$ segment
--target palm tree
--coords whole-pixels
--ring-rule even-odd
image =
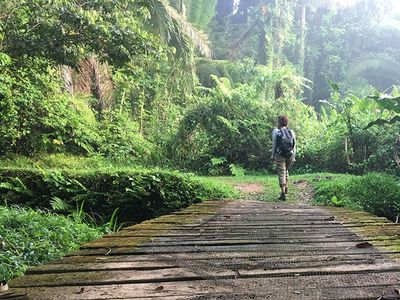
[[[210,58],[211,56],[211,51],[207,37],[203,32],[198,29],[187,20],[186,17],[173,7],[165,0],[149,0],[146,4],[150,10],[151,16],[149,20],[149,25],[153,28],[154,32],[160,35],[162,39],[170,45],[175,47],[181,56],[187,56],[191,49],[192,45],[198,50],[201,55]],[[185,9],[183,1],[177,1],[175,4],[183,13]]]
[[[154,31],[166,42],[177,49],[177,56],[182,59],[184,65],[189,66],[192,62],[192,47],[195,46],[204,57],[211,58],[211,51],[207,40],[207,36],[186,20],[185,16],[182,15],[176,10],[165,0],[152,0],[144,2],[138,2],[138,5],[148,7],[152,15],[147,21]],[[100,63],[96,56],[92,56],[79,62],[76,70],[66,66],[61,66],[61,71],[64,82],[64,89],[72,95],[76,92],[80,92],[91,95],[98,101],[93,108],[98,112],[100,116],[113,105],[113,83],[110,75],[108,66],[104,63]],[[192,8],[193,12],[196,9]]]

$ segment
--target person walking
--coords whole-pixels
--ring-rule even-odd
[[[288,189],[289,169],[295,160],[296,150],[296,141],[295,132],[288,128],[288,124],[289,120],[287,116],[278,116],[278,127],[273,130],[272,135],[272,160],[277,164],[277,170],[281,192],[278,200],[286,200],[286,194],[288,193]]]

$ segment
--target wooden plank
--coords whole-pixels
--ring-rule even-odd
[[[216,266],[214,268],[210,261],[209,265],[196,264],[183,268],[151,270],[142,271],[138,270],[99,271],[93,272],[76,272],[55,274],[34,274],[23,276],[12,281],[13,287],[43,287],[62,286],[124,284],[133,283],[166,282],[189,281],[210,279],[237,278],[254,278],[277,277],[309,276],[315,274],[324,274],[328,275],[341,274],[400,272],[400,265],[388,262],[379,264],[369,264],[347,265],[348,264],[317,268],[302,268],[285,270],[279,269],[275,270],[261,269],[254,269],[250,270],[242,269],[227,269]]]
[[[195,205],[180,212],[132,226],[118,233],[84,245],[81,250],[72,253],[64,259],[30,270],[27,275],[9,282],[13,292],[26,293],[34,299],[94,299],[180,299],[201,298],[244,299],[255,297],[262,299],[290,299],[298,297],[302,299],[337,299],[378,297],[391,292],[400,282],[400,264],[386,256],[400,253],[399,226],[388,221],[363,213],[352,213],[340,210],[334,219],[335,211],[328,211],[324,208],[298,205],[251,202],[214,201]],[[368,241],[389,251],[379,251],[372,247],[361,249],[356,246],[364,241]],[[372,230],[376,234],[363,238],[354,233]],[[385,230],[390,233],[389,237],[382,234]]]
[[[302,255],[305,253],[309,253],[309,255],[317,255],[322,252],[329,255],[343,253],[349,255],[363,253],[376,253],[377,249],[366,249],[363,251],[355,247],[357,243],[355,243],[345,248],[338,248],[333,245],[330,247],[301,247],[297,244],[291,245],[269,245],[269,247],[261,247],[264,245],[252,245],[252,247],[239,247],[227,246],[223,247],[219,246],[207,247],[192,247],[168,248],[155,247],[119,248],[100,248],[79,250],[71,253],[66,256],[90,256],[135,255],[148,255],[171,254],[188,253],[193,254],[201,252],[209,253],[209,255],[215,255],[221,252],[233,252],[235,253],[250,252],[256,253],[261,252],[277,253],[274,255]],[[390,249],[387,253],[394,254],[399,252],[397,249]],[[382,246],[383,250],[386,247]]]
[[[295,297],[317,296],[309,299],[324,299],[323,296],[333,295],[330,299],[339,299],[340,291],[351,292],[347,295],[360,295],[370,297],[374,294],[375,299],[386,294],[393,294],[394,290],[400,283],[398,273],[380,273],[368,275],[363,274],[349,275],[345,274],[341,275],[311,276],[299,278],[295,277],[244,279],[227,279],[219,281],[205,281],[162,283],[132,284],[113,284],[105,286],[92,286],[54,287],[50,288],[40,287],[21,289],[15,289],[15,292],[28,293],[34,299],[111,299],[139,299],[165,297],[184,297],[188,299],[202,295],[206,295],[209,299],[218,294],[233,297],[234,293],[246,300],[246,292],[261,296],[268,295],[278,297],[291,295],[291,297],[281,299],[296,299]],[[300,290],[301,295],[293,293]]]
[[[319,253],[300,252],[295,255],[296,253],[254,252],[242,251],[244,252],[228,252],[212,253],[213,259],[217,259],[220,261],[225,260],[246,259],[250,261],[259,260],[272,261],[277,260],[284,261],[299,260],[297,261],[313,260],[317,261],[332,260],[357,259],[373,259],[375,260],[386,259],[388,254],[397,254],[394,252],[366,252],[362,250],[356,253],[345,253],[341,251],[337,251],[332,253],[319,252]],[[142,262],[146,263],[151,262],[169,262],[182,261],[205,260],[210,258],[210,253],[199,252],[197,253],[182,253],[150,255],[131,255],[87,256],[74,256],[66,257],[61,260],[53,261],[52,264],[65,264],[70,265],[82,263],[111,262]]]
[[[131,271],[135,270],[142,271],[150,271],[183,267],[187,266],[200,266],[225,269],[243,269],[248,270],[252,269],[275,270],[283,269],[288,270],[304,268],[326,268],[334,266],[341,266],[345,265],[352,269],[360,265],[373,265],[389,263],[389,259],[361,258],[356,259],[348,257],[341,259],[331,257],[327,259],[317,259],[314,257],[307,257],[301,261],[298,257],[285,260],[280,259],[282,258],[265,260],[264,258],[253,259],[243,258],[233,258],[221,260],[187,260],[183,263],[178,259],[166,261],[148,262],[139,261],[131,262],[96,262],[69,264],[48,264],[30,269],[26,274],[28,275],[39,274],[52,274],[71,273],[86,272],[109,271]]]

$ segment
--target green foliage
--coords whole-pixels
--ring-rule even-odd
[[[200,92],[206,94],[200,103],[189,108],[185,113],[176,134],[170,143],[170,157],[181,167],[212,174],[227,174],[236,168],[229,168],[230,164],[238,165],[248,169],[261,169],[270,166],[271,133],[276,124],[276,117],[284,112],[291,118],[291,123],[300,140],[304,139],[313,131],[316,124],[316,116],[312,109],[291,97],[300,85],[301,80],[287,69],[272,71],[265,67],[257,66],[251,60],[234,64],[226,64],[231,78],[236,78],[237,82],[232,82],[225,77],[219,78],[211,74],[211,78],[215,84],[214,88]],[[281,98],[275,100],[276,86],[280,86]],[[219,157],[224,157],[225,163],[216,165],[214,160]]]
[[[34,59],[26,61],[22,68],[15,65],[2,69],[3,73],[0,77],[0,95],[3,99],[0,103],[0,121],[2,125],[0,129],[0,153],[8,153],[31,154],[45,152],[68,152],[78,154],[91,153],[98,140],[97,127],[97,122],[93,111],[89,108],[88,99],[69,96],[59,91],[60,79],[55,68],[52,68],[45,60]]]
[[[394,221],[400,214],[400,186],[398,178],[388,175],[377,173],[371,173],[358,178],[349,184],[350,197],[358,202],[362,206],[365,211],[372,213],[376,215],[385,217]]]
[[[133,159],[144,162],[150,158],[153,150],[153,145],[149,142],[145,140],[143,136],[139,132],[139,127],[137,123],[132,121],[128,116],[121,114],[109,116],[101,122],[100,127],[101,142],[99,143],[98,150],[99,153],[107,157],[119,159]]]
[[[80,5],[73,1],[69,2],[59,0],[55,1],[27,1],[23,0],[13,1],[5,0],[0,9],[0,15],[8,20],[0,27],[2,39],[0,50],[15,58],[21,59],[25,56],[34,56],[52,60],[61,64],[73,65],[86,55],[95,53],[114,64],[122,64],[131,60],[134,56],[150,52],[157,56],[158,47],[155,37],[145,30],[143,20],[148,13],[143,5],[138,1],[120,1],[116,2],[108,0],[85,2]]]
[[[397,87],[395,87],[393,92],[394,96],[376,94],[376,95],[368,97],[368,99],[371,99],[375,101],[382,110],[386,110],[390,113],[392,118],[389,120],[387,120],[380,118],[368,124],[367,128],[377,125],[393,124],[400,121],[400,93]]]
[[[107,220],[113,216],[118,218],[120,222],[128,221],[137,222],[187,206],[193,203],[212,198],[222,198],[227,196],[226,191],[217,187],[205,185],[197,181],[190,175],[185,175],[175,172],[158,170],[134,169],[128,169],[74,170],[50,170],[6,168],[0,171],[0,190],[1,200],[9,204],[28,205],[32,207],[49,208],[53,207],[58,208],[76,208],[77,214],[82,216],[82,206],[84,211],[93,213],[92,218],[100,217]],[[119,208],[117,216],[115,210]]]
[[[189,21],[194,24],[200,29],[204,30],[210,22],[214,16],[217,3],[217,0],[184,0],[186,11],[186,15]]]
[[[229,167],[229,169],[232,175],[237,177],[241,177],[244,176],[245,173],[243,168],[241,166],[234,164],[230,164]]]
[[[79,221],[49,213],[27,209],[0,206],[0,281],[7,281],[14,277],[21,276],[29,266],[41,264],[50,260],[61,258],[66,253],[77,249],[81,243],[87,242],[100,237],[103,232]]]
[[[359,205],[351,199],[350,193],[349,182],[352,182],[356,177],[352,175],[322,174],[312,178],[311,182],[315,187],[316,194],[315,201],[316,203],[326,205],[336,206],[343,207],[341,206],[349,207],[357,209],[362,209]]]
[[[269,135],[264,134],[272,129],[265,112],[266,105],[252,101],[254,90],[248,87],[239,88],[232,91],[226,81],[219,81],[219,85],[212,98],[188,110],[181,123],[177,136],[173,138],[175,144],[172,152],[174,160],[183,166],[188,164],[193,169],[205,168],[213,157],[225,157],[228,165],[232,163],[244,164],[248,167],[252,166],[252,159],[262,160],[266,161],[267,154],[263,149],[268,149]]]
[[[316,202],[325,205],[344,206],[366,211],[379,216],[387,218],[394,221],[400,214],[400,185],[397,177],[380,173],[371,173],[364,176],[340,175],[327,175],[314,177],[310,182],[316,187]]]
[[[307,140],[304,146],[304,151],[300,153],[299,166],[301,170],[316,171],[350,172],[358,174],[363,174],[369,171],[382,171],[396,173],[396,164],[394,158],[394,146],[399,128],[397,124],[391,123],[385,127],[371,126],[375,124],[384,125],[388,122],[378,121],[393,118],[395,113],[391,108],[396,104],[396,97],[383,97],[379,100],[380,96],[361,98],[348,93],[343,93],[339,85],[331,83],[332,90],[331,99],[327,101],[320,101],[326,105],[322,108],[319,126],[314,135]],[[386,104],[388,109],[383,109]]]

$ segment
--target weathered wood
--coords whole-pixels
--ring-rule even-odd
[[[10,292],[20,296],[14,299],[99,299],[265,299],[374,299],[393,293],[395,288],[400,286],[400,266],[397,260],[390,259],[400,254],[399,225],[364,213],[357,213],[335,208],[328,210],[324,208],[301,205],[291,205],[249,201],[214,201],[195,205],[179,212],[132,226],[118,233],[81,246],[81,250],[73,252],[63,259],[29,270],[26,276],[10,281]]]
[[[208,295],[208,299],[218,295],[229,297],[224,299],[235,299],[232,289],[236,290],[237,299],[248,299],[246,295],[254,294],[261,298],[263,296],[274,296],[278,299],[294,299],[298,295],[293,291],[300,291],[303,298],[308,295],[310,299],[351,299],[350,295],[359,295],[369,297],[376,295],[375,300],[381,296],[394,294],[394,288],[398,286],[398,273],[380,273],[368,275],[334,275],[301,277],[249,278],[228,279],[222,280],[213,286],[209,282],[205,281],[162,283],[132,284],[97,286],[54,287],[50,288],[44,287],[39,287],[23,289],[15,289],[16,292],[28,293],[34,299],[111,299],[144,299],[145,295],[150,298],[167,297],[183,297],[183,299],[189,299],[203,295]],[[347,294],[347,298],[338,296],[342,290],[342,296]],[[322,298],[331,294],[331,298]]]
[[[80,286],[97,285],[120,284],[145,283],[154,282],[172,282],[219,279],[252,278],[286,277],[305,276],[311,276],[318,274],[332,275],[345,274],[400,272],[400,267],[396,264],[390,262],[378,265],[370,264],[346,265],[348,264],[318,268],[304,268],[285,270],[251,269],[253,270],[239,269],[228,269],[218,266],[214,267],[210,266],[209,270],[198,270],[203,266],[200,264],[189,265],[188,268],[182,268],[151,270],[146,270],[142,271],[136,270],[99,271],[93,272],[77,272],[53,274],[29,274],[13,281],[13,287],[41,287],[64,286]]]

